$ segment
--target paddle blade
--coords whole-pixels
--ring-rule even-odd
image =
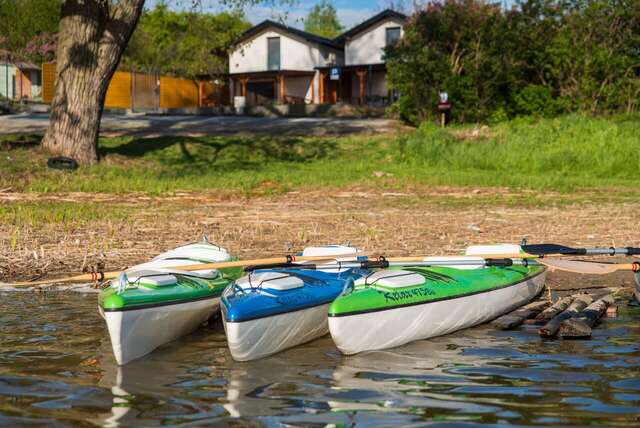
[[[523,245],[522,248],[526,253],[531,254],[543,256],[552,254],[567,255],[582,255],[586,254],[585,249],[573,248],[560,245],[556,244],[534,244],[530,245]]]
[[[621,268],[628,265],[624,265],[607,263],[600,263],[594,262],[559,259],[545,259],[547,258],[538,260],[538,262],[548,267],[552,270],[560,270],[574,273],[602,275],[612,273],[617,271]]]

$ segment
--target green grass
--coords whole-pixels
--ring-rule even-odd
[[[129,219],[129,211],[122,207],[114,207],[104,203],[76,203],[52,201],[44,202],[15,202],[8,204],[0,204],[0,224],[6,225],[36,227],[48,224],[62,225],[67,228],[81,227],[91,222],[98,220],[125,221]]]
[[[102,160],[99,165],[72,172],[54,171],[46,168],[47,155],[39,148],[35,137],[0,137],[0,189],[10,187],[15,191],[60,192],[75,191],[121,193],[137,191],[153,194],[166,194],[181,190],[214,189],[241,195],[280,193],[304,187],[337,188],[351,186],[398,188],[414,185],[484,186],[555,191],[569,194],[578,190],[596,191],[606,198],[612,188],[621,194],[635,195],[636,174],[640,161],[640,117],[593,118],[581,115],[571,115],[553,119],[519,119],[482,130],[477,138],[469,126],[441,129],[426,125],[409,134],[312,138],[278,137],[251,138],[247,137],[169,137],[146,139],[122,138],[101,138],[100,145]],[[378,171],[386,173],[380,178],[373,175]]]

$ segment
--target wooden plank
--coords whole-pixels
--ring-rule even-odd
[[[593,300],[589,295],[581,294],[576,296],[571,304],[568,308],[553,318],[545,325],[539,329],[539,335],[542,337],[555,337],[563,321],[573,317],[586,308]]]
[[[536,301],[538,302],[533,302],[518,309],[502,316],[494,320],[491,324],[494,327],[501,330],[508,330],[519,326],[526,320],[534,317],[550,305],[550,301]]]
[[[614,303],[614,299],[612,295],[608,295],[590,304],[589,306],[574,317],[564,320],[561,324],[559,332],[559,335],[564,338],[580,338],[591,337],[593,325],[601,318],[606,311],[608,307]]]

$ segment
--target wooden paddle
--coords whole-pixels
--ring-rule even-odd
[[[190,271],[227,268],[280,263],[288,263],[302,261],[323,261],[334,260],[338,258],[351,258],[363,256],[368,256],[367,252],[356,252],[358,253],[341,254],[318,256],[298,256],[292,255],[281,257],[247,260],[196,264],[179,266],[172,266],[170,269],[186,271]],[[41,286],[61,283],[78,282],[93,282],[116,278],[123,271],[111,271],[109,272],[96,272],[78,275],[62,278],[41,280],[37,281],[27,281],[11,283],[0,283],[0,287],[22,287]]]
[[[545,258],[538,261],[552,270],[560,270],[574,273],[602,275],[613,273],[619,271],[625,271],[640,272],[640,263],[636,262],[627,264],[611,263],[605,263],[585,261],[558,259],[547,259]]]

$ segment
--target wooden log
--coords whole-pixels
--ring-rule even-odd
[[[535,319],[536,323],[543,324],[554,318],[556,316],[567,309],[573,300],[573,296],[567,296],[560,299],[548,308],[541,312]]]
[[[541,337],[555,337],[563,321],[573,317],[586,308],[593,300],[589,295],[581,294],[576,296],[567,309],[557,315],[546,324],[538,330]]]
[[[546,301],[536,301],[538,302],[533,302],[518,309],[502,316],[492,321],[491,325],[496,328],[502,330],[508,330],[520,326],[524,321],[534,317],[549,306],[550,302]]]
[[[561,324],[559,335],[564,338],[580,338],[591,337],[593,325],[603,316],[609,306],[614,303],[614,299],[612,295],[608,295],[592,303],[584,310],[574,317],[564,320]]]

